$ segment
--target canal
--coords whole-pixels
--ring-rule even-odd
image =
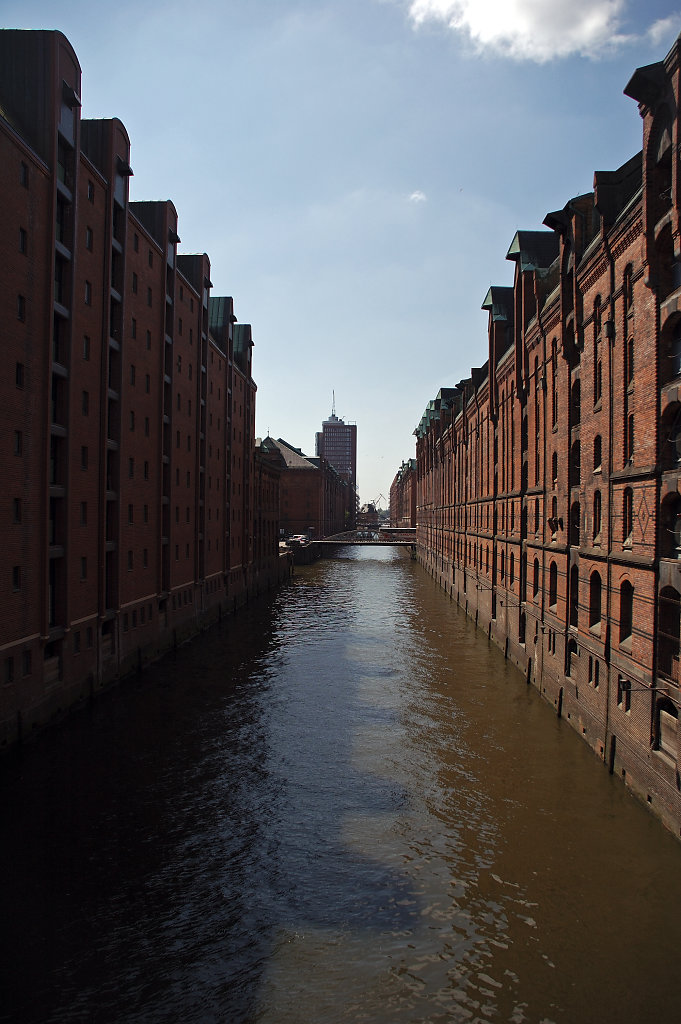
[[[677,964],[681,938],[681,847],[632,797],[520,675],[403,551],[366,548],[297,571],[293,584],[270,601],[253,605],[0,763],[0,1020],[15,1022],[209,1022],[286,1024],[497,1022],[639,1024],[679,1019]]]

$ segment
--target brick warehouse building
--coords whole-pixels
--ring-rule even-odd
[[[422,564],[500,646],[609,767],[628,784],[677,835],[681,832],[680,627],[681,587],[681,189],[680,38],[663,62],[637,70],[624,92],[638,102],[643,125],[643,150],[615,172],[595,172],[593,192],[569,200],[563,209],[546,215],[543,230],[517,232],[506,254],[514,270],[512,286],[491,287],[482,305],[488,316],[487,362],[454,388],[442,389],[426,408],[416,431],[418,556]],[[408,474],[394,480],[396,508],[407,503]]]
[[[10,743],[26,730],[185,637],[279,577],[276,529],[258,535],[258,561],[254,561],[254,424],[256,387],[251,374],[251,327],[236,323],[231,298],[212,298],[208,256],[178,254],[177,212],[171,202],[129,202],[130,142],[121,121],[80,119],[80,63],[62,33],[0,31],[0,171],[3,199],[1,310],[5,349],[1,410],[5,480],[2,566],[4,615],[0,629],[0,744]]]

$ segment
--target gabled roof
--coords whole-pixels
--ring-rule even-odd
[[[513,307],[514,291],[513,287],[491,286],[482,304],[481,308],[491,312],[493,321],[504,321],[511,322],[513,319]]]
[[[554,231],[517,231],[505,257],[517,263],[521,272],[548,269],[559,254],[559,243]]]

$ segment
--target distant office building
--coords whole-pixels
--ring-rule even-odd
[[[323,457],[309,457],[282,439],[267,437],[260,442],[258,450],[264,454],[280,453],[281,458],[280,499],[279,520],[282,532],[286,535],[304,534],[313,539],[320,539],[343,531],[346,523],[346,513],[352,488]]]
[[[354,528],[356,520],[357,495],[357,428],[356,424],[347,424],[335,414],[335,405],[329,418],[323,422],[321,431],[316,433],[316,455],[325,459],[350,486],[351,501],[348,510],[347,525],[349,530]]]

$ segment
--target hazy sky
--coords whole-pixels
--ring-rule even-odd
[[[121,118],[131,136],[131,199],[171,199],[178,210],[182,252],[208,252],[215,294],[233,295],[238,319],[253,325],[258,435],[271,433],[314,455],[314,437],[335,398],[337,414],[358,425],[358,480],[362,502],[385,495],[402,460],[414,455],[413,431],[427,403],[442,386],[452,386],[486,361],[486,314],[479,309],[490,284],[511,285],[513,266],[504,257],[516,230],[541,228],[544,215],[592,188],[594,170],[617,168],[641,148],[641,123],[635,102],[621,94],[635,68],[663,59],[681,28],[681,7],[668,0],[315,0],[176,0],[163,4],[142,0],[41,2],[0,0],[3,27],[58,28],[71,40],[83,68],[83,116]]]

